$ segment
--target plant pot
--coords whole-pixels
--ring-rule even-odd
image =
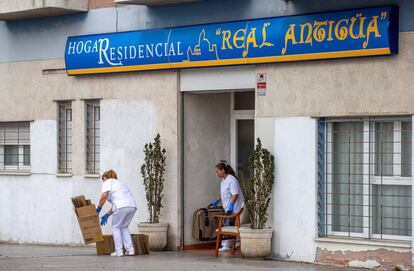
[[[168,230],[168,223],[154,223],[142,222],[138,224],[139,232],[139,233],[143,234],[148,235],[149,239],[149,247],[150,251],[162,251],[166,248],[167,244]]]
[[[271,252],[271,241],[273,230],[272,228],[264,229],[239,228],[241,243],[241,251],[244,257],[247,258],[262,259],[270,256]]]

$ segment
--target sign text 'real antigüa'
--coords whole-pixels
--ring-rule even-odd
[[[69,37],[66,44],[65,58],[67,73],[71,75],[162,69],[218,66],[325,59],[396,54],[398,49],[398,9],[394,7],[378,7],[373,8],[294,16],[259,19],[253,20],[151,30],[135,31],[93,35]]]

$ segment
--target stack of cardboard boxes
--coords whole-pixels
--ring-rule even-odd
[[[103,241],[103,237],[99,221],[99,217],[96,211],[95,205],[91,204],[91,200],[86,200],[82,194],[81,196],[73,197],[72,199],[72,203],[74,207],[77,218],[85,244],[95,243],[98,241]]]
[[[83,195],[71,198],[79,224],[85,244],[96,243],[96,250],[98,255],[108,255],[115,251],[114,243],[112,235],[102,235],[102,232],[98,216],[95,205],[91,204],[91,200],[86,199]],[[147,235],[139,234],[133,234],[131,235],[135,250],[135,255],[149,254],[149,239]]]

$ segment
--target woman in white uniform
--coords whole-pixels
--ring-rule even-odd
[[[212,205],[216,207],[221,200],[223,209],[228,213],[238,212],[242,207],[244,203],[244,197],[241,188],[233,170],[230,165],[227,165],[223,163],[218,163],[215,168],[217,176],[221,179],[220,189],[221,193],[219,198],[213,200]],[[222,240],[222,248],[218,251],[223,252],[229,250],[231,246],[231,240]]]
[[[133,218],[136,211],[136,204],[132,194],[126,185],[118,180],[116,172],[113,170],[107,170],[102,176],[103,185],[102,186],[102,192],[97,209],[98,215],[106,201],[110,202],[113,205],[105,215],[101,217],[101,225],[105,225],[107,222],[109,217],[113,214],[112,223],[112,229],[115,246],[115,252],[110,255],[113,256],[124,256],[123,249],[124,246],[126,252],[125,255],[130,256],[135,255],[134,247],[132,241],[131,235],[128,228]]]

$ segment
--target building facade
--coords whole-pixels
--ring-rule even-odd
[[[125,3],[135,1],[88,1],[71,6],[64,1],[50,1],[49,6],[18,6],[6,0],[0,6],[0,47],[0,191],[0,242],[66,245],[82,245],[82,239],[69,197],[83,194],[97,203],[100,193],[100,173],[112,167],[133,192],[138,204],[138,210],[131,227],[132,232],[138,232],[137,223],[147,219],[145,195],[139,169],[144,157],[143,146],[159,133],[167,153],[166,188],[162,220],[169,223],[168,249],[175,250],[199,243],[191,236],[192,211],[207,206],[219,191],[219,182],[215,176],[214,165],[225,159],[245,175],[247,159],[258,136],[275,157],[275,181],[268,225],[274,229],[272,248],[274,258],[305,262],[366,267],[386,270],[398,265],[409,268],[413,265],[412,210],[412,134],[414,90],[410,80],[414,73],[414,3],[408,0],[390,1],[332,1],[228,0],[157,2],[156,6],[140,1],[140,5]],[[352,12],[390,5],[399,8],[398,27],[388,33],[398,35],[398,52],[383,56],[306,61],[272,61],[233,63],[238,65],[192,67],[188,66],[142,71],[95,73],[70,76],[68,52],[76,52],[77,46],[69,43],[68,37],[145,30],[180,29],[190,26],[239,21],[252,22],[257,19],[320,13]],[[221,47],[237,46],[238,40],[232,36]],[[257,89],[260,75],[265,75],[264,92]],[[185,39],[171,50],[179,56]],[[77,58],[79,67],[88,64],[88,58]],[[295,41],[283,34],[285,45]],[[104,232],[110,233],[110,226],[104,226]],[[384,34],[373,31],[371,37]],[[169,51],[168,64],[173,55]]]

